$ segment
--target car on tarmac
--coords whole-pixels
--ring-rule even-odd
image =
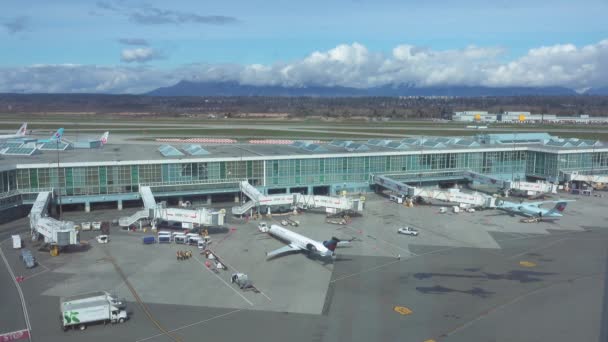
[[[412,236],[418,236],[419,233],[417,229],[411,227],[405,226],[406,227],[402,227],[398,228],[397,233],[400,234]]]
[[[107,235],[98,235],[96,238],[97,242],[101,244],[107,244],[109,241],[109,236]]]

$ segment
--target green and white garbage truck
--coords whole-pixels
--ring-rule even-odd
[[[67,331],[70,327],[86,330],[87,325],[100,322],[107,323],[122,323],[128,319],[128,315],[125,310],[126,306],[125,301],[117,298],[104,291],[100,291],[85,294],[67,297],[62,297],[60,301],[61,319],[63,331]]]

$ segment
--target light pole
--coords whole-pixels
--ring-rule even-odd
[[[59,189],[58,193],[59,213],[59,219],[61,222],[62,218],[62,203],[61,196],[62,188],[60,180],[60,174],[59,176],[60,171],[60,167],[59,148],[59,138],[57,138],[56,141],[57,162],[57,181]]]

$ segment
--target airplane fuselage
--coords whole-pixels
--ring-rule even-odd
[[[305,251],[317,254],[324,257],[332,256],[334,253],[324,246],[323,243],[316,241],[304,236],[289,230],[277,225],[271,225],[267,232],[275,237],[284,241],[290,244],[298,247]]]

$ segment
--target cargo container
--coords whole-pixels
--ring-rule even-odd
[[[156,243],[156,240],[154,236],[144,236],[142,239],[143,244],[152,244]]]
[[[14,249],[18,249],[22,248],[22,243],[20,235],[12,235],[12,239],[13,247]]]

